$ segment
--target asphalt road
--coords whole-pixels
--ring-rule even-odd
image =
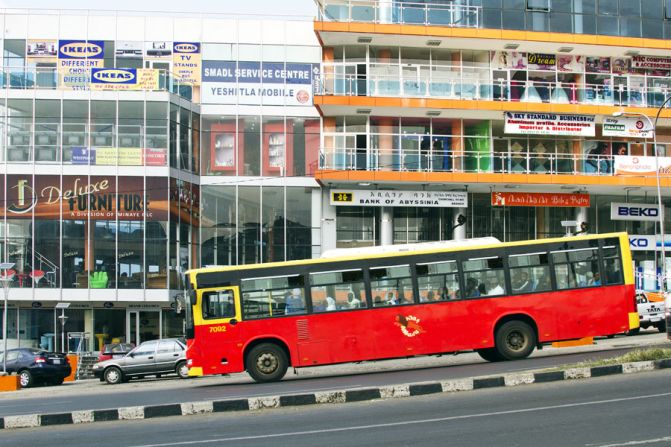
[[[469,447],[485,445],[531,447],[579,446],[604,447],[640,445],[663,446],[671,444],[671,427],[667,422],[671,406],[671,369],[637,374],[612,376],[579,381],[557,382],[520,387],[487,389],[461,393],[439,394],[430,396],[260,411],[240,414],[231,413],[167,418],[152,420],[100,423],[93,425],[58,426],[16,430],[2,433],[1,446],[40,445],[48,438],[50,444],[89,447],[94,439],[96,447],[114,446],[153,447],[194,446],[267,446],[290,445],[294,447],[324,445],[331,447],[372,446],[432,446]]]
[[[640,346],[671,346],[663,334],[650,332],[636,337],[620,337],[610,340],[599,340],[596,345],[567,350],[547,348],[522,361],[493,363],[484,362],[477,354],[471,353],[453,356],[396,360],[355,365],[351,364],[303,369],[296,376],[289,372],[286,379],[278,383],[256,384],[245,374],[238,374],[227,377],[214,376],[189,380],[171,379],[148,379],[112,386],[94,380],[54,387],[42,387],[0,394],[0,416],[40,413],[56,413],[73,411],[213,400],[217,400],[347,389],[474,377],[540,369],[579,362],[588,359],[612,357]]]

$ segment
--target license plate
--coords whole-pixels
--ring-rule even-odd
[[[61,364],[61,360],[59,359],[54,359],[52,360],[53,364]]]

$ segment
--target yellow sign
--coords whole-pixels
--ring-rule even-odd
[[[332,193],[332,201],[335,202],[352,202],[353,198],[353,194],[351,193],[338,192],[336,193]]]
[[[113,147],[95,147],[95,165],[106,165],[113,166],[117,165],[117,148]]]
[[[173,73],[176,79],[182,82],[197,85],[201,83],[201,55],[199,43],[181,42],[174,42],[173,47]]]
[[[118,164],[121,166],[141,166],[143,163],[143,153],[141,148],[118,148]]]

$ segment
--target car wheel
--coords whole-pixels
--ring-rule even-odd
[[[34,383],[34,379],[33,376],[29,370],[23,370],[19,372],[19,376],[20,384],[22,388],[27,388],[31,387]]]
[[[288,367],[288,361],[287,356],[284,350],[276,344],[272,343],[262,343],[251,349],[247,355],[245,365],[250,376],[256,381],[261,383],[279,381],[285,374]]]
[[[189,370],[185,361],[181,361],[177,363],[176,367],[176,371],[178,375],[181,379],[185,379],[189,377],[188,374]]]
[[[123,382],[123,374],[119,368],[115,367],[110,367],[105,370],[104,374],[105,380],[108,384],[117,384]]]

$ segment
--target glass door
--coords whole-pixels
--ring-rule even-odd
[[[143,311],[137,310],[128,310],[126,318],[126,340],[136,346],[145,341],[159,339],[161,331],[161,314],[160,310]]]

